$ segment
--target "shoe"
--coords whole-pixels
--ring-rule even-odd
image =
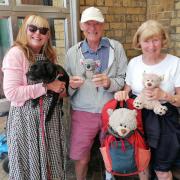
[[[114,176],[109,179],[108,177],[108,179],[106,178],[105,180],[115,180],[115,177]]]
[[[115,177],[110,173],[106,171],[105,174],[105,180],[115,180]]]

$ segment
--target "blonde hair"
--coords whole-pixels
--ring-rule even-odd
[[[162,39],[162,48],[164,48],[168,47],[169,39],[169,37],[165,29],[158,21],[154,20],[148,20],[142,24],[138,29],[135,34],[133,38],[133,47],[136,49],[141,49],[140,44],[140,40],[146,40],[155,36],[160,36]]]
[[[47,19],[44,18],[40,16],[36,15],[29,15],[27,16],[26,16],[19,30],[16,40],[14,44],[14,46],[19,46],[24,52],[27,58],[30,62],[34,62],[35,60],[35,56],[33,52],[29,46],[28,47],[27,32],[28,25],[32,24],[33,25],[40,27],[44,27],[50,29],[49,23],[48,23]],[[55,63],[55,62],[57,58],[56,53],[53,47],[52,46],[51,39],[51,35],[49,31],[48,30],[49,36],[47,43],[41,48],[43,48],[44,54],[48,59]]]

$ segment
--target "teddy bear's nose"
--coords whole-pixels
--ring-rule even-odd
[[[124,134],[127,132],[126,129],[121,129],[121,133]]]
[[[152,83],[147,83],[148,86],[152,86]]]

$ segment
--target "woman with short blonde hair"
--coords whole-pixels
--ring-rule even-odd
[[[180,150],[180,125],[178,121],[178,112],[177,107],[180,107],[180,59],[173,55],[164,52],[161,50],[168,46],[169,39],[164,27],[157,21],[153,20],[148,20],[141,25],[138,29],[134,36],[133,40],[133,44],[134,48],[141,50],[142,54],[138,56],[131,59],[128,65],[126,76],[126,84],[123,91],[119,91],[114,95],[115,99],[120,100],[125,100],[129,97],[129,93],[132,92],[133,96],[130,96],[134,98],[140,94],[142,90],[149,100],[159,100],[163,104],[169,108],[165,114],[166,115],[157,115],[154,111],[146,109],[142,110],[144,129],[147,141],[151,149],[152,155],[152,167],[155,171],[158,178],[158,180],[173,180],[171,171],[173,166],[177,165],[176,161],[178,158]],[[144,72],[154,74],[163,77],[160,87],[149,90],[143,87],[142,81]],[[146,177],[141,179],[148,179],[148,173],[145,172]]]
[[[140,42],[140,40],[147,40],[155,36],[160,36],[162,39],[162,48],[167,48],[169,44],[169,37],[164,27],[158,22],[154,20],[149,20],[145,22],[138,28],[138,29],[135,34],[133,38],[133,47],[136,49],[141,49]]]

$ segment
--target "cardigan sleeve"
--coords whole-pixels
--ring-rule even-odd
[[[42,83],[40,83],[32,85],[28,85],[26,75],[28,67],[28,62],[22,50],[21,50],[17,47],[12,47],[8,52],[4,58],[3,62],[3,66],[2,69],[4,74],[3,85],[4,93],[6,97],[9,101],[13,102],[18,106],[20,106],[24,104],[24,102],[30,99],[34,99],[45,94],[46,93],[45,89],[42,85]]]

